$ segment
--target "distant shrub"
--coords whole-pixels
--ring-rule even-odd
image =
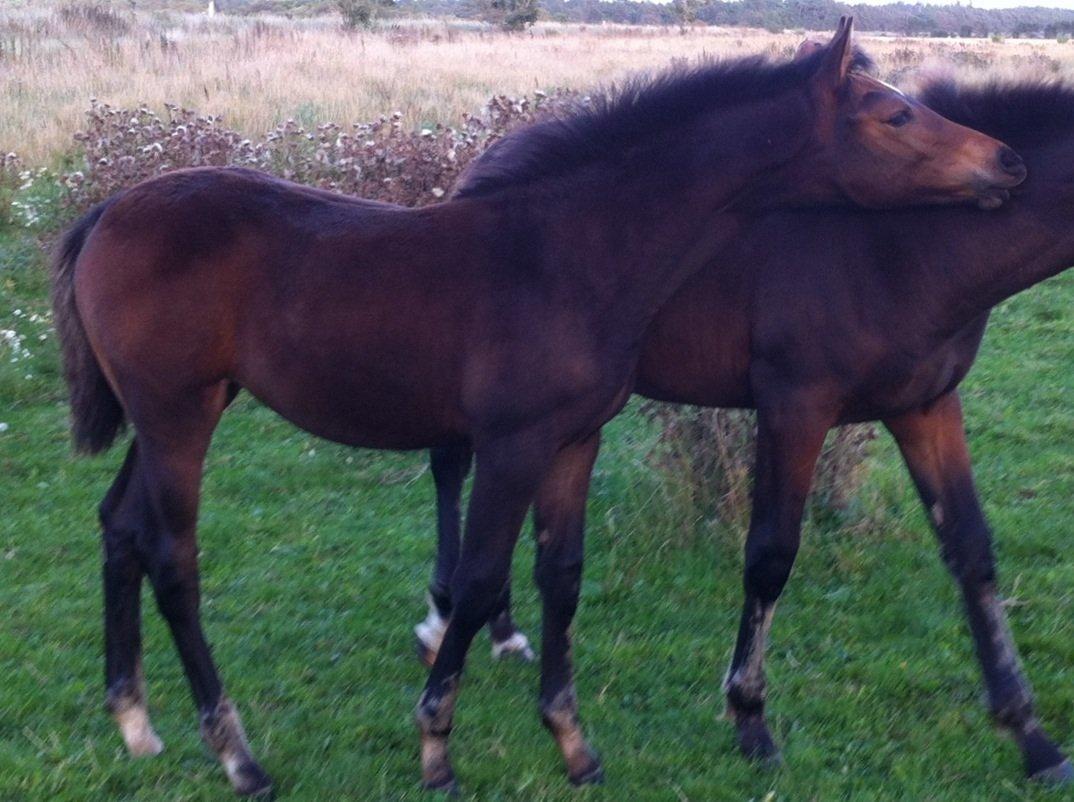
[[[435,202],[450,191],[459,174],[472,158],[510,129],[577,102],[570,93],[536,94],[531,98],[493,97],[479,115],[465,115],[457,128],[435,125],[416,131],[404,128],[399,113],[345,129],[332,122],[307,128],[291,119],[254,141],[227,127],[221,119],[169,104],[163,117],[145,106],[133,110],[116,108],[94,100],[87,114],[87,126],[75,137],[84,150],[84,167],[64,176],[68,206],[77,212],[139,181],[179,168],[201,166],[243,166],[263,170],[287,179],[356,196],[414,206]]]
[[[479,0],[477,5],[479,18],[506,31],[521,31],[537,22],[540,14],[540,7],[539,0]]]
[[[747,527],[750,514],[757,417],[750,411],[713,409],[645,402],[642,411],[660,427],[659,439],[650,456],[650,461],[663,476],[669,492],[676,498],[692,506],[699,517],[716,520],[742,530]],[[875,429],[868,425],[840,427],[829,434],[816,468],[810,505],[814,517],[839,516],[851,506],[862,484],[870,443],[875,437]]]
[[[60,7],[57,13],[61,21],[70,28],[87,33],[92,33],[97,35],[116,36],[127,33],[130,29],[130,22],[109,6],[100,4],[79,3]]]
[[[342,16],[344,27],[353,29],[369,27],[377,16],[385,9],[395,6],[395,0],[336,0],[336,5]]]

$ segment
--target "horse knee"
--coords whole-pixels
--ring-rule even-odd
[[[453,622],[472,618],[479,619],[483,623],[490,615],[504,592],[508,579],[508,573],[489,569],[483,566],[481,569],[464,573],[458,571],[453,582],[452,594]]]

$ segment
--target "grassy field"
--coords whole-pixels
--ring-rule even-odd
[[[560,773],[558,755],[535,717],[536,668],[490,660],[484,635],[474,649],[457,720],[456,765],[470,799],[832,800],[836,799],[1001,800],[1058,798],[1023,782],[1016,750],[993,732],[979,701],[981,687],[955,595],[891,444],[882,439],[860,507],[842,526],[808,526],[802,555],[773,630],[770,709],[788,764],[774,775],[757,771],[735,756],[730,725],[720,719],[719,679],[729,656],[739,603],[740,535],[696,520],[667,501],[644,461],[653,433],[630,411],[611,425],[590,504],[590,552],[576,632],[580,695],[589,732],[606,757],[606,786],[572,793]],[[423,614],[422,593],[432,552],[431,483],[420,456],[356,452],[314,440],[246,400],[227,413],[210,456],[202,513],[204,619],[226,681],[242,708],[256,750],[278,781],[281,799],[417,799],[417,742],[410,715],[425,675],[412,656],[411,625]],[[146,668],[152,709],[167,749],[155,761],[131,762],[102,707],[99,564],[94,508],[118,465],[120,450],[88,461],[71,458],[38,246],[23,233],[0,235],[0,329],[17,332],[21,346],[0,345],[0,610],[0,797],[4,802],[119,799],[215,800],[229,798],[222,774],[200,745],[185,682],[164,628],[147,600]],[[1074,275],[1064,275],[1007,303],[997,312],[978,366],[965,387],[981,490],[997,534],[1002,583],[1044,719],[1063,745],[1074,747],[1074,566],[1068,554],[1074,512],[1074,424],[1066,405],[1074,379]],[[527,574],[533,549],[525,542],[518,557],[518,617],[529,633],[538,630],[538,606]]]
[[[119,26],[66,19],[56,12],[57,2],[0,6],[0,154],[14,150],[30,165],[47,164],[69,150],[91,96],[128,109],[144,102],[159,111],[166,101],[224,117],[230,126],[256,137],[290,117],[308,126],[328,120],[347,125],[399,110],[406,125],[453,124],[497,93],[522,94],[558,87],[583,89],[621,78],[628,73],[665,66],[670,59],[753,54],[789,55],[805,35],[802,31],[773,34],[758,30],[707,28],[687,29],[541,24],[521,36],[494,32],[477,24],[402,19],[372,31],[347,32],[333,16],[297,20],[271,16],[231,17],[160,11],[132,13],[125,3],[113,2]],[[1040,40],[936,40],[863,35],[858,39],[876,59],[886,80],[900,80],[920,68],[992,69],[1052,76],[1072,73],[1074,45]]]
[[[579,694],[587,730],[606,761],[607,785],[575,793],[566,786],[555,747],[536,719],[536,667],[491,661],[483,634],[472,653],[456,723],[454,754],[465,797],[483,800],[1050,800],[1069,797],[1025,784],[1016,750],[991,729],[959,604],[895,450],[886,435],[876,445],[866,488],[845,519],[808,524],[801,557],[774,625],[769,674],[771,721],[785,749],[786,767],[762,773],[737,758],[718,686],[730,654],[740,603],[741,533],[710,523],[672,499],[645,460],[656,434],[633,406],[609,427],[590,502],[589,556],[575,631]],[[201,517],[205,625],[226,683],[241,709],[254,747],[285,800],[418,800],[417,736],[410,717],[426,673],[413,658],[411,626],[420,618],[433,549],[432,486],[421,456],[352,451],[311,438],[245,398],[226,414],[209,457]],[[147,595],[145,657],[151,709],[167,750],[153,761],[131,761],[102,705],[100,549],[94,511],[121,460],[122,448],[94,460],[71,457],[39,238],[53,229],[47,197],[33,230],[0,223],[0,612],[0,802],[230,799],[223,773],[203,749],[179,661]],[[54,165],[72,156],[71,135],[91,94],[113,103],[187,102],[257,134],[284,117],[364,119],[398,107],[410,123],[452,119],[496,92],[526,92],[537,86],[583,85],[699,52],[786,52],[800,35],[542,27],[529,37],[510,37],[433,25],[350,36],[326,21],[220,20],[210,25],[179,15],[139,16],[130,32],[96,43],[58,25],[51,10],[22,4],[1,15],[0,153],[17,149],[29,166]],[[1035,288],[997,310],[977,367],[963,386],[981,493],[995,529],[1003,589],[1045,724],[1067,750],[1074,750],[1074,563],[1068,554],[1074,514],[1074,420],[1067,405],[1074,382],[1074,272]],[[942,54],[962,64],[1065,74],[1074,44],[868,41],[889,77]],[[528,575],[534,550],[525,539],[517,557],[517,617],[527,633],[538,632],[538,603]],[[174,46],[140,44],[156,24]]]

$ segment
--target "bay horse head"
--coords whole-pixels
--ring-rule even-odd
[[[889,85],[855,68],[862,60],[851,45],[852,20],[844,16],[832,41],[826,47],[808,42],[799,48],[797,61],[819,60],[809,89],[814,110],[813,158],[803,163],[799,179],[807,183],[831,175],[834,195],[858,205],[876,208],[923,204],[971,202],[986,210],[998,207],[1008,198],[1008,190],[1023,181],[1027,171],[1021,159],[1011,148],[991,137],[947,119]]]

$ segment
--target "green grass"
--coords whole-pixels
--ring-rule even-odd
[[[491,662],[484,634],[474,645],[457,718],[454,757],[467,799],[502,800],[1008,800],[1065,798],[1023,782],[1016,748],[994,732],[980,703],[980,683],[958,602],[893,447],[882,437],[862,506],[868,525],[806,529],[802,554],[774,625],[769,675],[771,720],[785,750],[786,767],[764,774],[737,758],[718,689],[739,614],[741,558],[738,535],[698,522],[668,504],[643,460],[652,433],[630,410],[610,425],[589,508],[589,557],[575,632],[579,691],[586,728],[605,759],[607,785],[577,793],[567,788],[552,741],[537,722],[535,666]],[[422,598],[433,551],[431,482],[421,456],[352,451],[313,439],[245,399],[226,415],[209,458],[201,515],[204,621],[225,681],[241,709],[254,747],[286,800],[418,799],[417,737],[410,717],[425,675],[413,657],[411,627],[424,613]],[[231,798],[221,770],[203,751],[181,669],[158,615],[146,598],[145,663],[152,713],[167,750],[155,760],[130,761],[102,705],[100,553],[94,510],[120,461],[122,448],[88,461],[71,457],[53,336],[47,323],[30,319],[47,310],[41,257],[35,243],[11,231],[0,234],[0,329],[18,330],[31,356],[16,360],[0,346],[0,532],[0,800],[218,800]],[[1027,292],[998,310],[977,367],[964,387],[982,497],[996,531],[1003,590],[1018,600],[1011,618],[1048,728],[1068,750],[1074,746],[1074,562],[1069,555],[1074,508],[1074,420],[1066,403],[1074,383],[1074,273]],[[517,616],[528,633],[538,632],[538,604],[528,577],[533,548],[524,540],[516,567]]]

